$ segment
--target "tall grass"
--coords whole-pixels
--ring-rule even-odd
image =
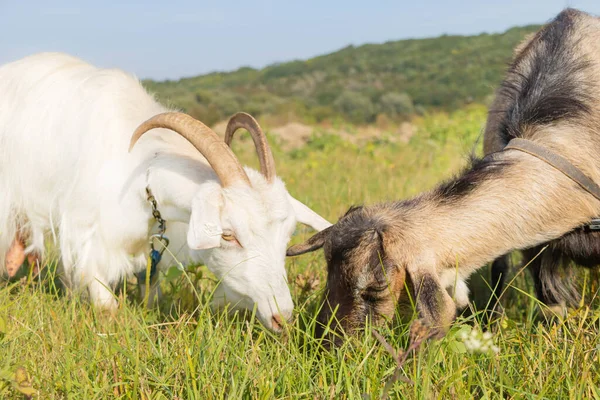
[[[160,309],[148,310],[134,301],[134,282],[126,283],[118,312],[113,316],[96,311],[76,296],[66,297],[52,283],[54,264],[49,266],[42,282],[26,277],[0,285],[0,398],[22,398],[31,386],[43,399],[131,399],[294,398],[341,399],[380,398],[397,365],[390,354],[370,333],[370,327],[337,349],[325,351],[312,335],[325,275],[323,257],[318,252],[288,260],[288,278],[296,305],[295,320],[280,337],[265,330],[251,314],[233,316],[209,310],[209,301],[217,282],[203,266],[192,266],[182,273],[170,268],[162,279],[166,297]],[[564,321],[550,325],[537,322],[538,307],[527,279],[519,275],[506,297],[506,318],[496,326],[492,339],[499,352],[471,350],[464,337],[479,331],[478,305],[472,305],[473,312],[460,317],[445,339],[427,342],[403,364],[399,379],[391,385],[390,397],[403,399],[496,398],[599,398],[600,311],[585,306],[570,313]],[[385,140],[357,147],[324,134],[301,149],[287,153],[274,146],[278,173],[286,182],[291,193],[333,221],[351,205],[407,197],[427,189],[460,169],[484,125],[485,109],[474,107],[451,115],[435,114],[416,121],[418,131],[409,144],[389,144]],[[408,326],[395,322],[377,329],[396,350],[408,345]],[[244,161],[255,163],[250,142],[240,142],[235,149]],[[309,230],[299,226],[293,241],[298,242],[310,236]],[[485,302],[488,290],[482,283],[475,286],[476,296]],[[486,278],[485,270],[478,279],[481,283]]]

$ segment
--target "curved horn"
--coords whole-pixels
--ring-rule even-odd
[[[149,130],[157,128],[166,128],[178,133],[190,142],[207,160],[216,173],[223,187],[229,186],[236,182],[242,181],[250,185],[248,177],[237,159],[229,147],[209,128],[201,122],[186,114],[175,112],[169,112],[156,115],[140,125],[132,135],[129,150],[130,152],[140,137]]]
[[[269,145],[261,128],[257,121],[250,115],[246,113],[240,112],[232,116],[229,121],[226,129],[225,138],[225,143],[230,146],[235,132],[240,128],[244,128],[251,134],[260,163],[261,172],[269,183],[273,182],[276,175],[274,159]]]

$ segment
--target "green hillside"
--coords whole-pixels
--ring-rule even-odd
[[[401,119],[408,115],[432,109],[455,110],[470,102],[486,102],[499,82],[513,49],[527,34],[536,30],[538,26],[515,27],[501,34],[482,34],[475,36],[443,36],[435,38],[392,41],[381,44],[368,44],[357,47],[349,46],[333,53],[302,61],[295,61],[272,65],[260,70],[245,67],[233,72],[221,72],[173,81],[160,82],[146,81],[145,85],[164,102],[181,108],[209,124],[225,118],[237,111],[244,110],[252,114],[291,117],[310,122],[318,122],[339,117],[354,123],[371,123],[381,114],[392,119]]]

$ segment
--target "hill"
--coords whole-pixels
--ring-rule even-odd
[[[333,53],[302,61],[294,61],[272,65],[260,70],[246,67],[232,72],[219,72],[173,81],[157,82],[145,80],[144,85],[164,102],[181,108],[210,125],[242,109],[255,115],[269,115],[289,119],[299,119],[309,123],[341,118],[357,124],[374,122],[379,114],[394,120],[433,109],[455,110],[471,102],[485,103],[499,82],[514,47],[528,34],[540,28],[534,25],[510,29],[500,34],[482,34],[474,36],[443,36],[435,38],[392,41],[381,44],[368,44],[356,47],[349,46]]]

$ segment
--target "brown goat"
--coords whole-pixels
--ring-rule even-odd
[[[324,248],[328,271],[326,301],[319,315],[321,324],[326,324],[335,310],[333,329],[352,330],[363,325],[368,316],[376,321],[393,316],[396,304],[407,294],[412,297],[423,322],[444,332],[455,318],[456,306],[463,306],[468,302],[467,278],[479,267],[515,249],[528,249],[563,236],[600,214],[600,202],[574,182],[553,167],[537,158],[517,150],[501,151],[511,138],[521,137],[542,145],[566,158],[596,182],[600,181],[600,102],[594,100],[600,91],[600,19],[568,8],[520,47],[497,94],[488,123],[486,141],[487,156],[476,161],[456,178],[410,200],[350,209],[336,224],[310,238],[308,242],[288,248],[288,256]]]
[[[579,11],[568,9],[559,15],[554,22],[525,40],[515,51],[515,59],[511,72],[518,80],[506,80],[499,90],[496,98],[489,111],[484,138],[484,154],[491,154],[503,149],[509,139],[520,136],[510,126],[510,120],[523,110],[512,109],[512,115],[507,113],[507,106],[517,90],[520,97],[529,97],[528,106],[535,106],[537,96],[544,107],[554,111],[563,119],[580,116],[591,117],[587,124],[581,120],[578,124],[589,135],[587,140],[596,141],[597,119],[592,117],[597,109],[592,103],[599,101],[593,96],[600,74],[595,78],[591,76],[598,63],[598,56],[593,53],[598,35],[598,19]],[[553,308],[557,306],[563,311],[565,306],[576,306],[582,298],[570,276],[569,266],[572,262],[590,268],[600,265],[600,231],[587,229],[585,225],[575,229],[560,238],[523,250],[523,265],[527,265],[533,279],[537,298],[540,302]],[[495,260],[492,265],[491,281],[495,298],[499,300],[511,262],[509,254]],[[592,148],[577,158],[578,147],[563,143],[571,150],[573,163],[588,163],[588,170],[595,173],[599,160],[595,159]],[[522,71],[515,68],[520,64],[530,62],[531,58],[537,60],[528,76],[517,76]],[[570,90],[562,85],[569,86],[581,98],[578,103],[569,102],[563,95]],[[561,48],[560,37],[564,34],[569,35],[574,48]],[[542,80],[548,80],[548,86],[554,93],[535,92]],[[564,154],[559,141],[569,141],[569,135],[578,134],[565,132],[564,138],[556,139],[556,148],[559,154]],[[566,73],[570,75],[571,82],[558,82],[557,78]],[[556,60],[552,65],[543,65],[539,60],[544,58]],[[552,95],[554,104],[547,101],[548,94]],[[549,83],[556,80],[554,89]]]

